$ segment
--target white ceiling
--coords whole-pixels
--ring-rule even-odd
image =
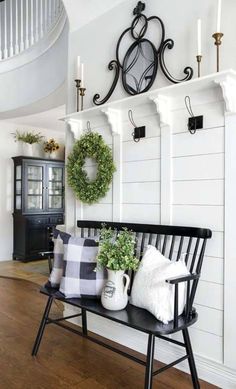
[[[65,114],[65,105],[63,105],[56,108],[31,115],[24,116],[12,118],[13,119],[7,119],[8,122],[12,122],[19,125],[23,126],[27,126],[41,128],[49,129],[63,132],[65,129],[65,123],[59,120],[61,118],[66,115]]]

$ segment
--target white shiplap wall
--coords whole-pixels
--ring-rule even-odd
[[[190,330],[195,354],[206,361],[215,361],[218,367],[224,365],[225,352],[224,313],[224,270],[225,262],[224,258],[225,170],[225,105],[220,88],[213,87],[202,91],[197,90],[191,94],[193,112],[197,115],[204,114],[204,128],[191,135],[187,130],[188,114],[184,106],[184,94],[171,99],[170,119],[171,137],[170,157],[171,167],[168,171],[171,191],[170,201],[170,223],[177,225],[199,226],[211,228],[213,232],[213,238],[208,242],[203,266],[201,279],[196,297],[196,305],[199,315],[199,320]],[[123,171],[121,184],[122,188],[121,220],[129,222],[152,223],[160,223],[163,210],[161,195],[166,184],[165,169],[163,165],[165,159],[164,152],[163,139],[168,128],[163,125],[154,103],[150,101],[141,105],[134,103],[133,108],[133,115],[137,126],[146,125],[146,137],[136,144],[132,139],[132,127],[127,118],[129,106],[123,103],[119,106],[122,113],[121,127],[122,131],[122,165]],[[112,202],[113,194],[111,189],[107,196],[94,206],[83,206],[82,215],[84,219],[97,220],[113,220],[113,206]],[[110,333],[105,335],[116,341],[129,345],[127,341],[129,335],[130,346],[143,352],[143,338],[134,331],[131,338],[129,330],[109,323]],[[97,131],[103,135],[107,143],[112,147],[112,136],[105,116],[91,112],[91,124],[92,130]],[[100,319],[93,317],[89,321],[91,329],[104,335],[105,322],[100,326]],[[81,209],[81,204],[77,201],[77,208]],[[234,365],[231,358],[230,366]]]
[[[132,137],[133,127],[127,119],[123,122],[123,181],[122,185],[123,195],[123,216],[122,220],[128,222],[140,222],[140,220],[147,223],[160,223],[160,131],[159,120],[157,114],[151,111],[149,106],[142,106],[141,109],[137,108],[133,113],[137,125],[146,125],[146,137],[142,139],[138,142],[134,142]]]
[[[172,201],[172,223],[176,225],[186,225],[206,227],[213,229],[213,239],[207,250],[203,268],[202,277],[196,297],[196,306],[199,312],[199,320],[191,331],[195,351],[219,362],[223,361],[223,234],[224,228],[223,215],[224,193],[224,128],[223,101],[212,101],[212,94],[207,102],[193,105],[193,110],[204,115],[204,128],[192,136],[187,130],[188,113],[182,108],[172,110],[172,161],[173,173],[172,182],[173,186]],[[147,104],[133,109],[133,115],[137,125],[146,125],[146,137],[137,143],[132,140],[132,126],[128,120],[127,110],[122,110],[123,160],[123,175],[122,190],[123,194],[122,215],[122,220],[126,222],[155,223],[160,223],[160,186],[161,178],[160,159],[161,135],[159,118],[154,105]],[[112,220],[112,188],[107,196],[94,206],[83,206],[83,218],[89,220]],[[92,129],[102,134],[108,145],[112,146],[112,136],[105,119],[95,117],[91,122]],[[89,161],[88,169],[90,173],[92,166]]]
[[[146,127],[146,137],[138,142],[134,142],[132,136],[133,128],[128,119],[127,110],[123,111],[122,120],[122,133],[123,141],[122,145],[123,151],[122,170],[123,168],[122,191],[123,202],[122,207],[123,221],[135,222],[160,223],[160,130],[159,119],[154,106],[152,108],[149,104],[140,108],[133,112],[135,120],[141,125],[144,123]],[[83,217],[87,220],[112,220],[112,187],[107,196],[97,204],[92,206],[83,205]],[[91,122],[92,130],[101,134],[108,145],[112,148],[112,137],[110,129],[107,125],[106,119],[99,116],[92,119]],[[94,166],[89,160],[87,167],[89,175]]]
[[[190,225],[212,228],[213,234],[211,244],[207,246],[201,278],[196,297],[196,307],[199,313],[199,320],[190,330],[192,337],[195,352],[223,363],[223,273],[224,269],[223,250],[224,214],[224,101],[217,101],[195,105],[193,110],[204,115],[204,129],[197,131],[195,135],[190,135],[186,128],[186,113],[182,109],[173,111],[172,117],[173,123],[173,153],[172,157],[173,171],[173,224],[180,225]],[[214,245],[214,252],[211,251]]]

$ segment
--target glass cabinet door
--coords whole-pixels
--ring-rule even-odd
[[[26,187],[25,185],[26,190],[25,197],[25,207],[26,211],[32,212],[37,211],[42,211],[44,206],[43,201],[43,193],[44,187],[43,183],[44,179],[44,167],[39,165],[35,165],[32,163],[26,165],[25,171]]]
[[[20,211],[22,208],[22,167],[21,165],[17,165],[16,167],[15,174],[15,209],[16,211]]]
[[[59,210],[63,209],[63,190],[64,180],[63,167],[53,166],[49,166],[48,169],[48,207],[49,211],[52,210]]]

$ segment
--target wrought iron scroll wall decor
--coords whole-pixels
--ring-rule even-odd
[[[173,83],[178,83],[190,80],[193,75],[193,69],[190,67],[185,67],[184,71],[185,77],[178,79],[172,76],[167,67],[164,58],[166,49],[172,49],[174,46],[174,42],[171,38],[165,39],[165,29],[163,21],[157,16],[152,16],[148,18],[142,13],[145,8],[145,3],[139,1],[133,12],[135,17],[130,27],[124,30],[117,43],[116,50],[116,59],[110,61],[107,69],[115,71],[114,79],[110,89],[106,96],[102,100],[97,92],[93,98],[94,105],[102,105],[110,98],[115,89],[121,72],[122,83],[125,90],[128,94],[133,95],[139,94],[148,91],[154,83],[159,66],[167,79]],[[159,45],[155,46],[149,39],[145,38],[150,22],[158,22],[161,32],[161,36]],[[121,44],[123,44],[125,37],[133,39],[133,43],[129,47],[124,56],[122,62],[120,58]]]

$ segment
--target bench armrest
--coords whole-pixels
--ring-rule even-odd
[[[186,317],[187,317],[193,312],[192,307],[193,302],[191,297],[190,294],[190,281],[199,280],[201,274],[197,274],[193,273],[195,274],[189,274],[189,275],[170,278],[166,280],[166,282],[173,285],[174,287],[174,327],[177,327],[178,323],[178,319],[179,299],[179,284],[183,282],[187,282],[186,300],[185,311]],[[195,287],[196,290],[196,284],[194,287]]]
[[[200,278],[200,274],[188,274],[190,275],[182,276],[175,278],[175,277],[167,279],[166,282],[170,284],[177,284],[179,283],[193,280],[198,279]]]

